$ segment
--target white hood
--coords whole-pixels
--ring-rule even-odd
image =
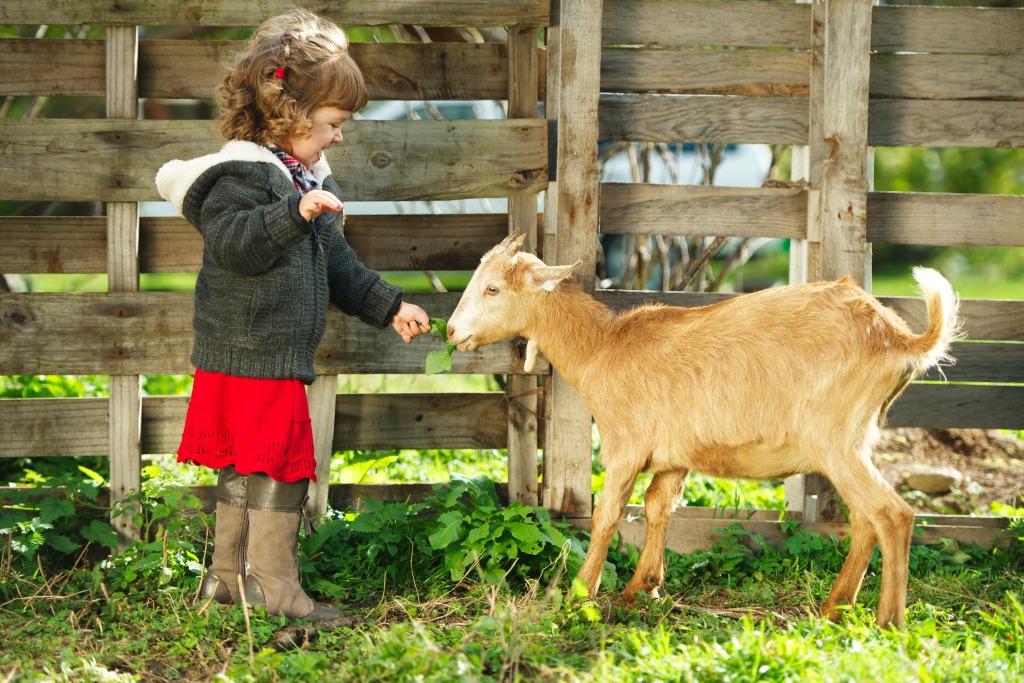
[[[246,141],[230,141],[223,146],[220,151],[189,160],[172,160],[164,164],[157,173],[155,181],[160,196],[171,203],[177,213],[182,216],[184,199],[189,189],[198,177],[217,164],[229,161],[244,161],[268,163],[275,165],[290,179],[291,175],[287,168],[272,151],[261,145]],[[326,160],[322,156],[311,171],[321,187],[324,179],[332,173]]]

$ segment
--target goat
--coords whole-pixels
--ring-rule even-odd
[[[950,343],[959,336],[958,299],[947,281],[934,269],[913,269],[927,306],[928,330],[917,336],[900,317],[849,280],[785,286],[739,296],[698,309],[646,304],[618,315],[586,293],[569,277],[578,264],[550,267],[532,254],[521,252],[522,238],[511,236],[484,255],[448,323],[449,340],[462,352],[517,335],[527,338],[527,370],[540,351],[582,397],[596,421],[607,478],[593,514],[590,546],[578,575],[595,597],[610,543],[641,470],[654,474],[644,496],[647,532],[637,567],[622,596],[630,604],[641,590],[655,597],[664,577],[664,550],[668,521],[689,471],[725,478],[767,479],[817,471],[830,479],[849,508],[851,531],[850,551],[821,611],[826,618],[839,620],[839,605],[853,605],[875,545],[881,546],[883,566],[877,624],[904,627],[913,511],[874,468],[871,455],[887,410],[910,381],[934,365],[951,362]]]

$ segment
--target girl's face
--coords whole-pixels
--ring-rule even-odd
[[[310,170],[321,159],[321,154],[333,145],[341,143],[343,139],[342,126],[351,117],[351,112],[332,106],[324,106],[313,110],[311,117],[312,125],[309,138],[300,139],[293,137],[282,142],[279,146]]]

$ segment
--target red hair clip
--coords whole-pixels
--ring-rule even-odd
[[[284,79],[285,75],[285,68],[280,67],[275,70],[274,75],[274,79]]]

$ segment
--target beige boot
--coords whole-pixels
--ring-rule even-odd
[[[214,550],[210,566],[203,579],[200,590],[200,599],[205,603],[210,597],[222,604],[240,603],[239,575],[244,579],[246,538],[246,511],[247,477],[239,474],[232,465],[220,470],[217,488],[218,497],[215,515]]]
[[[246,550],[248,573],[245,579],[245,596],[249,603],[264,605],[271,615],[283,614],[289,618],[317,622],[341,617],[342,613],[330,607],[316,603],[305,593],[300,584],[298,570],[298,536],[309,479],[291,483],[278,482],[263,474],[256,473],[249,476],[247,510],[249,532]]]

